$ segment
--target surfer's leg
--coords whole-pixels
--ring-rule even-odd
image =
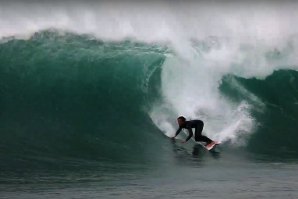
[[[206,136],[201,135],[201,136],[198,137],[198,141],[196,138],[196,141],[202,142],[206,142],[207,145],[211,143],[212,142],[214,142]]]
[[[202,135],[202,131],[204,126],[204,124],[201,120],[200,122],[195,129],[195,140],[200,142],[203,141],[201,142],[206,142],[208,144],[212,142],[212,140],[207,137]]]
[[[204,125],[205,124],[201,121],[199,121],[196,126],[195,129],[195,140],[198,141],[200,140],[198,139],[202,136],[202,132]]]

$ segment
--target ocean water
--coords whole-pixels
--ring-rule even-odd
[[[199,198],[297,198],[298,194],[298,71],[297,49],[298,45],[298,28],[294,25],[298,18],[297,10],[298,4],[292,1],[278,2],[242,2],[230,1],[209,3],[205,2],[113,2],[59,2],[61,3],[31,2],[0,2],[0,198]],[[180,135],[177,140],[170,139],[177,129],[176,118],[182,114],[188,119],[202,119],[205,124],[203,134],[222,143],[215,152],[209,152],[192,140],[185,144],[179,143],[188,133]]]

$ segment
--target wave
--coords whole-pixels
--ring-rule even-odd
[[[43,157],[52,158],[80,158],[96,160],[104,160],[123,161],[133,157],[144,158],[154,150],[161,150],[162,142],[160,130],[170,137],[176,130],[175,118],[182,113],[189,118],[199,118],[205,121],[204,133],[211,137],[237,145],[246,143],[249,150],[258,153],[268,153],[277,150],[281,153],[286,150],[296,153],[295,135],[297,112],[297,72],[292,70],[280,70],[264,79],[246,78],[231,74],[225,75],[218,82],[209,69],[199,70],[191,65],[185,70],[184,62],[165,46],[149,45],[126,40],[121,42],[104,42],[89,36],[81,36],[68,33],[61,34],[54,31],[38,32],[28,40],[13,39],[1,44],[1,84],[1,116],[1,148],[7,154],[1,158],[20,157],[31,160]]]
[[[274,149],[278,149],[280,153],[298,153],[293,140],[296,117],[296,91],[298,31],[291,23],[297,19],[297,4],[287,1],[282,4],[275,2],[262,9],[262,3],[211,4],[207,3],[174,3],[169,6],[166,2],[145,4],[139,3],[87,3],[77,2],[71,5],[60,3],[1,3],[0,14],[1,37],[0,50],[0,146],[5,155],[0,158],[11,161],[27,159],[46,157],[52,159],[71,157],[93,160],[106,160],[119,161],[147,159],[159,153],[164,142],[161,138],[165,135],[172,136],[177,127],[175,122],[177,115],[183,115],[190,119],[202,119],[205,123],[204,134],[214,139],[236,146],[244,146],[252,152],[274,154]]]

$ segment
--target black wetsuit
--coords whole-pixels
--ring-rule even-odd
[[[206,142],[208,144],[212,142],[212,140],[207,137],[202,135],[202,132],[204,124],[203,121],[199,120],[192,120],[188,121],[185,121],[184,125],[178,127],[180,128],[176,131],[175,137],[180,133],[183,128],[188,130],[189,131],[189,135],[186,140],[187,142],[193,135],[192,128],[195,128],[195,141],[204,142]]]

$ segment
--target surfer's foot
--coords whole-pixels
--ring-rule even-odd
[[[208,144],[205,146],[207,150],[211,150],[216,144],[216,142],[212,141],[212,142]]]
[[[206,145],[206,147],[209,147],[216,144],[215,140],[214,142],[213,140],[212,142]]]

